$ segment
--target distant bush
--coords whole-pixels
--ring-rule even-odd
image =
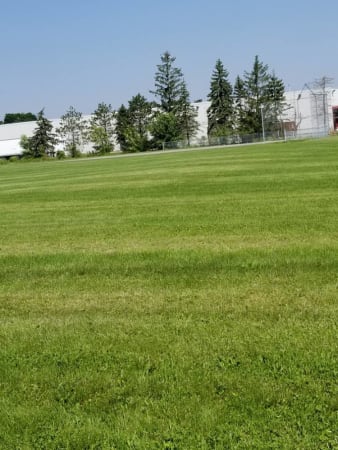
[[[66,155],[64,151],[62,150],[58,150],[56,153],[56,158],[59,160],[65,159],[66,157]]]
[[[19,157],[17,156],[11,156],[9,159],[10,162],[15,162],[19,161]]]
[[[0,165],[4,165],[8,163],[8,160],[5,159],[1,159],[0,157]]]

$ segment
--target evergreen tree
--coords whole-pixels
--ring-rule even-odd
[[[163,142],[171,142],[177,140],[186,139],[189,145],[192,136],[196,133],[198,126],[196,118],[197,114],[195,110],[190,104],[189,94],[181,69],[174,66],[176,58],[167,51],[161,56],[161,63],[157,67],[157,71],[155,75],[155,90],[151,91],[159,100],[158,106],[159,108],[159,114],[157,114],[152,127],[154,139],[156,146],[162,145]],[[162,113],[164,117],[160,117]]]
[[[262,114],[264,114],[264,108],[269,103],[268,88],[268,84],[270,80],[270,76],[268,72],[268,65],[263,64],[259,59],[256,55],[251,72],[245,72],[244,79],[245,99],[244,97],[245,113],[243,119],[245,131],[249,133],[262,133]]]
[[[149,127],[152,117],[152,112],[153,106],[145,97],[140,94],[136,94],[128,103],[128,124],[125,135],[127,151],[144,151],[148,149],[150,145],[150,141],[148,135]]]
[[[177,113],[179,109],[179,103],[181,94],[182,86],[184,82],[183,75],[181,69],[174,66],[175,59],[167,50],[161,57],[161,64],[157,65],[157,71],[155,75],[155,90],[150,92],[156,96],[159,100],[159,105],[162,111],[166,113]]]
[[[245,90],[244,81],[237,75],[234,87],[234,123],[235,129],[239,132],[246,132],[245,125],[245,102],[246,94]]]
[[[190,96],[185,82],[183,82],[181,88],[179,100],[179,109],[178,116],[180,125],[181,135],[187,142],[189,147],[191,142],[191,138],[195,135],[199,127],[197,119],[197,110],[191,105],[190,100]]]
[[[113,135],[114,125],[115,112],[113,110],[111,105],[109,103],[108,105],[103,102],[99,103],[97,109],[93,113],[90,122],[90,124],[94,126],[103,128],[106,133],[111,136]]]
[[[38,114],[36,124],[37,126],[32,137],[28,138],[23,136],[21,139],[20,144],[24,150],[24,156],[29,157],[35,158],[39,158],[45,156],[54,156],[54,148],[56,144],[56,138],[53,132],[53,126],[51,122],[44,115],[44,110],[41,110]]]
[[[71,157],[76,157],[80,155],[80,146],[86,141],[87,125],[86,121],[82,118],[82,113],[75,110],[75,108],[71,106],[65,114],[61,116],[60,125],[57,131],[62,141],[65,145],[65,149]]]
[[[147,134],[152,115],[152,111],[153,107],[152,103],[148,102],[146,98],[140,94],[135,95],[129,102],[128,113],[129,120],[129,124],[134,127],[139,135],[143,136]]]
[[[266,126],[269,131],[275,132],[282,133],[282,114],[285,107],[285,87],[283,81],[280,79],[273,73],[270,77],[267,87],[267,95],[268,99],[265,108],[265,114]]]
[[[103,127],[92,125],[90,128],[89,133],[89,137],[92,143],[93,143],[93,147],[97,155],[104,155],[109,153],[113,151],[114,150],[114,146],[109,137],[109,136]]]
[[[89,132],[90,140],[93,142],[95,151],[98,154],[103,154],[112,152],[114,149],[114,144],[113,140],[114,136],[114,120],[115,114],[110,104],[108,105],[102,102],[98,106],[92,115],[90,122],[90,128]]]
[[[210,91],[208,95],[208,99],[211,103],[208,109],[208,135],[222,135],[226,134],[230,131],[232,131],[233,119],[233,111],[232,88],[230,83],[228,80],[228,72],[224,67],[220,59],[219,58],[216,62],[215,68],[211,78]]]
[[[126,133],[130,123],[129,120],[129,116],[128,109],[122,104],[118,110],[117,112],[116,119],[116,124],[115,131],[120,148],[121,151],[127,151]]]
[[[266,131],[274,132],[279,131],[281,127],[280,119],[285,106],[284,101],[284,85],[282,80],[278,79],[274,73],[271,75],[268,71],[268,65],[263,64],[256,55],[251,72],[245,72],[243,81],[240,77],[237,77],[234,88],[235,112],[236,130],[241,133],[262,133],[262,121],[264,121],[264,127]]]
[[[118,111],[117,116],[116,131],[117,137],[121,150],[133,152],[140,151],[144,151],[148,149],[150,145],[149,132],[149,128],[153,113],[153,104],[147,101],[145,97],[140,94],[136,94],[128,103],[128,109],[123,104]]]
[[[243,93],[244,97],[242,102],[243,108],[243,114],[241,122],[241,130],[250,133],[262,133],[262,122],[264,122],[264,127],[266,131],[274,132],[280,128],[280,119],[284,106],[284,83],[274,74],[271,75],[268,71],[268,65],[261,62],[256,55],[251,72],[245,72],[244,79],[244,86]]]

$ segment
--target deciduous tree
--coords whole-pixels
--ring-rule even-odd
[[[21,122],[36,121],[38,117],[34,114],[30,112],[26,113],[7,113],[5,114],[3,123],[6,124],[17,123]]]
[[[154,147],[158,148],[162,148],[165,143],[179,141],[182,137],[181,132],[181,128],[178,117],[171,112],[169,113],[161,113],[156,116],[152,123],[150,129],[153,139]]]

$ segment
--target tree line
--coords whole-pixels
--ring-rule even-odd
[[[161,148],[164,142],[184,141],[188,147],[198,130],[197,108],[192,105],[188,88],[181,69],[175,65],[176,58],[166,51],[161,57],[161,61],[157,68],[154,79],[154,89],[150,91],[156,101],[150,101],[142,95],[138,93],[129,100],[127,105],[122,104],[118,110],[114,111],[111,105],[103,102],[98,104],[89,121],[84,119],[82,113],[71,107],[61,117],[59,127],[54,131],[52,124],[44,115],[44,110],[40,111],[37,116],[37,126],[32,137],[22,136],[21,143],[25,156],[36,158],[44,156],[55,156],[55,145],[62,142],[64,150],[57,152],[57,157],[76,157],[80,155],[81,145],[91,143],[93,153],[99,155],[108,154],[114,150],[114,142],[118,142],[121,150],[127,152],[138,152]],[[220,59],[217,60],[211,76],[209,93],[207,99],[211,102],[207,112],[208,120],[208,138],[223,136],[262,133],[262,127],[267,132],[279,133],[281,128],[281,117],[284,106],[284,83],[256,56],[251,70],[244,73],[243,77],[237,76],[233,87],[229,80],[229,74]]]
[[[34,114],[30,112],[26,113],[6,113],[3,121],[0,121],[0,125],[3,124],[8,124],[24,122],[35,121],[37,120],[37,116]]]

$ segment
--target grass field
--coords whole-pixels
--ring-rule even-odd
[[[320,140],[91,161],[14,163],[0,166],[0,449],[338,449],[338,139]]]

